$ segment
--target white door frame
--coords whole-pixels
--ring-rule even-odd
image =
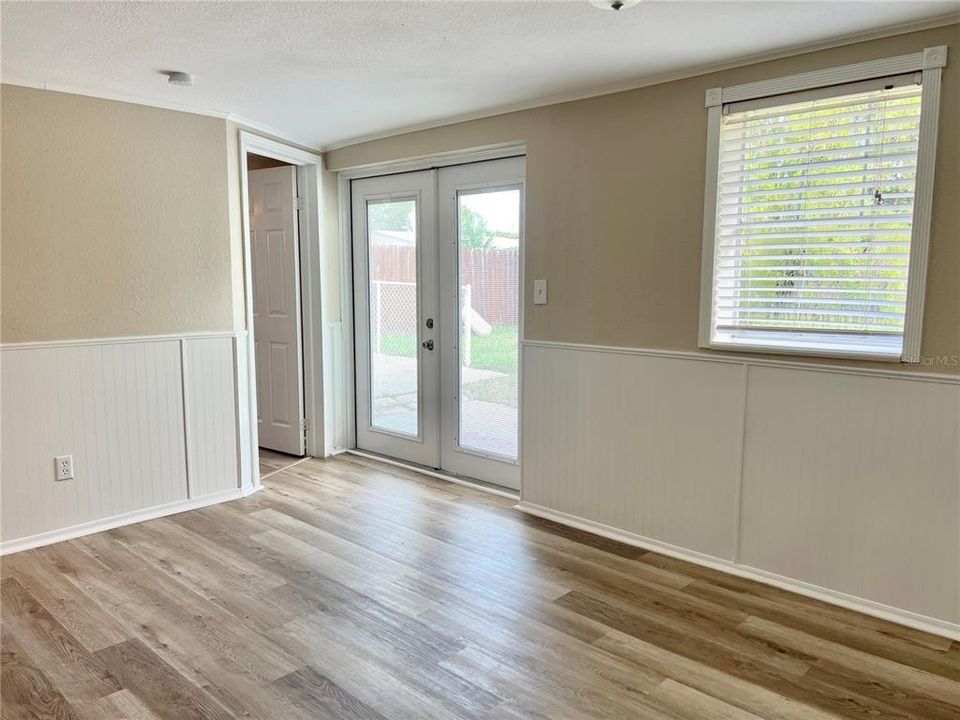
[[[303,336],[303,356],[307,455],[317,457],[328,456],[324,419],[324,373],[326,358],[323,351],[323,332],[325,311],[322,294],[327,278],[320,237],[322,214],[322,180],[323,168],[321,156],[241,129],[239,135],[244,292],[246,325],[248,330],[246,349],[247,399],[245,412],[241,408],[240,417],[250,425],[250,445],[247,449],[254,485],[260,485],[259,471],[255,358],[254,341],[252,267],[249,220],[249,192],[247,154],[252,153],[286,162],[297,166],[298,195],[303,199],[300,217],[299,237]]]
[[[338,215],[339,231],[338,244],[342,333],[341,356],[337,360],[341,371],[332,377],[328,390],[340,399],[330,403],[337,408],[336,417],[332,421],[341,429],[335,442],[336,447],[346,450],[356,450],[355,415],[354,401],[355,397],[353,290],[353,247],[351,223],[352,208],[350,183],[354,179],[422,170],[426,170],[462,164],[527,155],[526,142],[518,141],[426,155],[342,169],[338,173]],[[523,332],[525,308],[521,300],[520,310],[519,366],[523,366]],[[518,412],[521,419],[519,441],[523,448],[523,403],[521,386]],[[524,249],[521,245],[520,260],[521,299],[525,282],[524,265]],[[522,459],[521,455],[521,484],[520,495],[522,499]]]

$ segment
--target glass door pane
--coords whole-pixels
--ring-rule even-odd
[[[417,224],[415,199],[372,201],[367,202],[368,277],[370,377],[370,410],[371,426],[387,431],[415,437],[419,435],[418,410],[419,387],[418,344]]]
[[[459,192],[457,195],[459,318],[459,448],[514,461],[518,459],[518,427],[519,271],[521,189],[512,188]]]

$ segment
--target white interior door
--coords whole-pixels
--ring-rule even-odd
[[[436,232],[435,175],[432,170],[353,181],[351,189],[354,263],[354,306],[356,354],[356,436],[357,447],[434,468],[439,467],[439,367],[437,346],[439,330]]]
[[[301,456],[305,453],[301,314],[298,221],[296,206],[296,168],[288,166],[249,171],[251,245],[252,249],[254,336],[256,359],[259,446]]]
[[[354,304],[356,355],[356,435],[359,448],[518,490],[520,482],[519,402],[520,396],[521,252],[523,233],[524,159],[513,158],[353,181],[351,188],[354,265]]]

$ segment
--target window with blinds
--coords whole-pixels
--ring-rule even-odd
[[[714,343],[786,349],[818,348],[845,352],[899,356],[903,343],[921,108],[919,74],[826,90],[724,106],[720,128],[716,209],[711,339]]]

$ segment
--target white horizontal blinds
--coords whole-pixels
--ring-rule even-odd
[[[873,337],[885,346],[903,333],[913,210],[922,88],[913,81],[906,85],[796,101],[786,104],[738,110],[737,106],[727,107],[720,133],[713,311],[713,330],[722,334],[788,332]]]

